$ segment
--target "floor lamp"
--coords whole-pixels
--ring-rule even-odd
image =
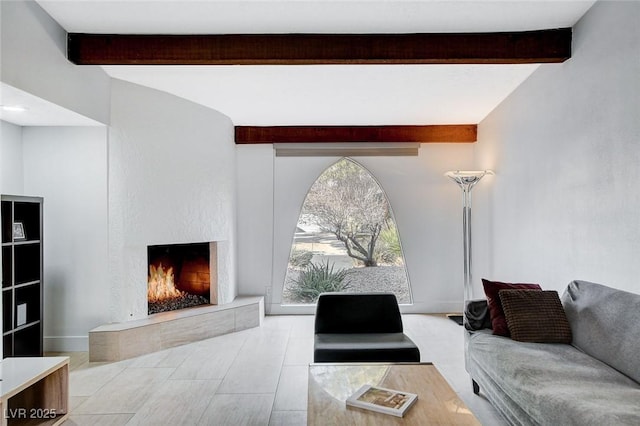
[[[483,170],[481,171],[449,171],[444,174],[457,183],[462,190],[463,200],[463,216],[462,220],[463,230],[464,272],[464,281],[463,285],[464,291],[464,298],[463,309],[465,301],[473,299],[472,286],[472,274],[471,270],[472,262],[472,243],[471,220],[471,192],[473,187],[486,175],[492,175],[495,173],[490,170]],[[451,319],[462,325],[462,315],[450,315]]]

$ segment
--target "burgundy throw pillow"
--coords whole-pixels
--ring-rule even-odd
[[[519,289],[542,290],[539,284],[515,283],[508,283],[496,281],[491,281],[484,279],[482,279],[484,289],[488,304],[493,332],[493,334],[510,337],[510,335],[506,320],[505,315],[499,296],[499,291],[506,289]]]

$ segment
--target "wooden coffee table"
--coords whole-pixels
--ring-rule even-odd
[[[452,389],[432,363],[406,363],[390,364],[384,363],[334,364],[319,363],[309,365],[309,375],[307,425],[372,425],[383,424],[420,425],[436,424],[441,425],[480,425],[480,423]],[[366,410],[346,406],[345,400],[364,384],[368,384],[418,394],[418,399],[402,418]]]

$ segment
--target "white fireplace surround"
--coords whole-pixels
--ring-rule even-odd
[[[121,290],[115,296],[119,301],[119,308],[114,309],[113,322],[122,322],[143,319],[148,316],[147,286],[148,274],[147,245],[142,245],[134,251],[129,249],[130,254],[125,260],[123,265],[128,277],[121,282],[130,282],[134,284],[127,286],[120,286],[115,290]],[[216,268],[217,282],[217,305],[222,305],[230,303],[234,300],[235,295],[232,277],[232,269],[229,265],[231,258],[231,244],[227,241],[215,241],[215,258],[211,262],[211,268]],[[188,242],[154,242],[153,245],[184,244]]]
[[[139,250],[138,255],[144,262],[132,262],[131,265],[142,267],[135,270],[133,275],[141,278],[135,280],[135,289],[126,295],[134,297],[127,300],[128,306],[132,308],[130,318],[102,325],[89,331],[89,361],[102,362],[118,361],[168,348],[250,328],[260,326],[264,315],[264,302],[262,297],[241,297],[235,298],[229,264],[231,245],[228,241],[214,241],[210,243],[210,275],[216,277],[216,289],[211,289],[211,294],[217,291],[217,305],[205,305],[147,315],[147,294],[148,262],[146,245]],[[190,244],[183,242],[161,243],[155,245]],[[137,314],[134,319],[133,311]]]
[[[147,318],[148,313],[147,292],[147,249],[148,245],[182,244],[192,242],[215,241],[217,245],[218,306],[231,303],[237,295],[236,264],[236,247],[235,162],[228,159],[235,157],[235,146],[225,142],[232,139],[233,125],[228,117],[216,111],[158,91],[114,79],[111,83],[111,124],[109,128],[108,214],[110,309],[109,316],[111,322],[122,322]],[[222,136],[212,142],[211,134]]]

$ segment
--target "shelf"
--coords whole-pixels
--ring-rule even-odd
[[[27,282],[13,286],[14,289],[16,289],[30,286],[39,284],[41,282],[38,280],[35,281]]]
[[[41,224],[40,209],[41,205],[40,203],[15,201],[14,204],[13,223],[22,223],[24,228],[25,233],[28,240],[40,240]]]
[[[40,321],[38,320],[37,320],[25,324],[14,329],[13,331],[14,333],[20,331],[27,329],[35,325],[39,325]]]
[[[42,232],[42,198],[1,195],[1,224],[0,228],[2,235],[2,282],[3,358],[20,356],[39,357],[43,354],[42,299],[42,276],[43,272],[42,255],[43,251]],[[11,424],[19,419],[12,419]],[[21,225],[14,230],[16,224]]]
[[[42,338],[41,340],[42,331],[40,321],[25,326],[13,332],[14,337],[13,348],[13,356],[18,357],[37,357],[42,356]]]
[[[11,244],[14,246],[18,246],[34,244],[38,244],[41,242],[38,238],[38,240],[25,240],[15,241]]]
[[[3,333],[13,331],[13,291],[7,291],[2,294],[3,299],[2,303],[3,303],[2,307],[3,313]]]
[[[15,321],[14,326],[16,329],[25,324],[20,324],[19,317],[22,313],[24,323],[32,323],[40,320],[41,316],[40,286],[36,285],[32,285],[30,286],[22,287],[15,290],[14,300],[15,306]],[[21,313],[19,306],[23,306]]]
[[[39,280],[41,272],[40,268],[41,262],[41,248],[40,244],[28,244],[24,245],[14,245],[14,286],[25,283]]]
[[[11,246],[2,246],[2,287],[4,288],[12,286],[13,268],[13,252]]]
[[[4,334],[3,337],[3,350],[5,354],[12,354],[13,352],[13,332],[12,332]]]
[[[1,240],[3,244],[12,242],[12,233],[13,213],[12,204],[10,201],[6,201],[2,200],[1,206],[0,213],[2,217],[1,236]]]

